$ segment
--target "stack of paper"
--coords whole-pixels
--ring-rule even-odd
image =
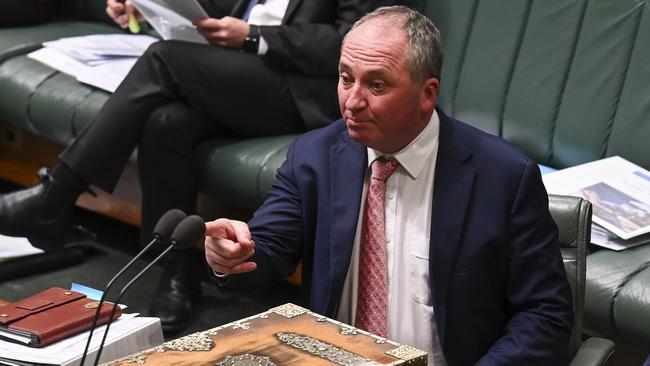
[[[42,48],[29,54],[28,57],[39,61],[61,72],[71,75],[81,82],[109,91],[114,92],[133,66],[139,56],[148,48],[151,43],[156,42],[156,38],[146,35],[107,34],[109,35],[95,35],[65,38],[44,43]]]
[[[159,318],[141,317],[135,317],[139,314],[124,314],[121,318],[113,322],[110,328],[101,358],[102,362],[106,362],[159,345],[163,342],[163,338]],[[41,348],[32,348],[19,344],[0,340],[0,364],[20,365],[27,364],[72,365],[79,364],[90,332],[87,331]],[[106,326],[100,326],[94,332],[89,351],[89,360],[94,360]]]
[[[587,199],[592,203],[593,211],[592,243],[615,250],[621,250],[634,246],[650,242],[650,172],[620,157],[615,156],[542,175],[548,193],[578,196]]]
[[[27,238],[21,237],[12,237],[0,235],[0,263],[22,257],[37,254],[44,253],[44,251],[40,249],[33,247]]]

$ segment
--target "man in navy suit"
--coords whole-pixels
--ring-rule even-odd
[[[207,223],[206,258],[220,286],[245,291],[257,290],[292,273],[302,259],[302,302],[313,311],[353,324],[359,324],[362,281],[361,268],[370,252],[365,252],[366,198],[370,202],[370,167],[382,159],[394,159],[399,165],[385,182],[381,239],[388,257],[382,268],[386,276],[387,308],[374,319],[386,319],[386,337],[429,351],[429,365],[565,365],[572,321],[571,297],[557,242],[557,229],[549,213],[547,197],[536,163],[501,139],[480,131],[445,115],[436,105],[442,62],[439,32],[425,16],[402,6],[379,9],[358,21],[344,41],[339,64],[339,103],[343,119],[294,140],[267,200],[249,223],[222,219]]]

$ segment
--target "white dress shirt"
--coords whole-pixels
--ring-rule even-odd
[[[267,0],[262,4],[256,4],[251,10],[247,23],[262,26],[276,26],[281,25],[289,3],[289,0]],[[268,50],[268,45],[264,38],[260,37],[259,42],[258,55],[264,55]]]
[[[388,302],[389,306],[388,323],[388,338],[397,342],[413,346],[428,352],[428,365],[443,366],[447,365],[439,344],[433,311],[429,275],[429,244],[434,175],[438,149],[439,125],[439,118],[435,110],[427,126],[407,147],[392,155],[401,164],[387,181],[385,199],[385,217],[388,263]],[[358,288],[358,268],[361,228],[365,202],[369,182],[371,162],[385,154],[368,148],[368,167],[365,180],[351,261],[345,283],[337,316],[337,320],[353,325],[355,320]]]

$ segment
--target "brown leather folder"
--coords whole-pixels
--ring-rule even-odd
[[[54,287],[24,299],[6,305],[0,308],[0,338],[9,341],[32,347],[42,347],[57,341],[90,329],[98,306],[100,302],[87,298],[84,294],[77,292]],[[102,325],[108,322],[113,304],[106,302],[102,306],[97,324]],[[113,319],[119,318],[122,313],[118,306]]]

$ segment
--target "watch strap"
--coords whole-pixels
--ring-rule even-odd
[[[245,52],[257,54],[259,47],[259,42],[261,35],[259,27],[257,25],[249,24],[250,30],[244,41],[242,48]]]

